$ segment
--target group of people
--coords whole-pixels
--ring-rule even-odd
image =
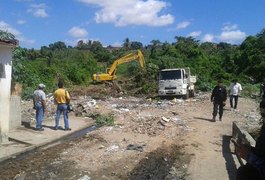
[[[260,113],[262,121],[262,125],[255,147],[251,147],[246,145],[241,145],[237,147],[237,151],[241,158],[245,159],[247,163],[238,169],[236,175],[236,180],[253,180],[251,179],[260,180],[265,180],[265,92],[265,87],[264,82],[261,86],[260,94],[262,98],[262,100],[259,105],[260,109]],[[223,108],[226,104],[228,93],[230,98],[230,107],[237,110],[238,99],[242,90],[242,86],[238,82],[236,78],[230,85],[227,93],[226,87],[223,84],[222,80],[219,80],[217,84],[212,91],[211,98],[211,102],[213,102],[213,120],[216,121],[216,117],[219,111],[219,120],[222,121],[223,112]]]
[[[216,121],[216,117],[219,111],[219,121],[222,121],[223,113],[223,109],[226,104],[227,96],[227,90],[225,86],[224,87],[223,82],[222,80],[218,80],[218,84],[216,85],[212,91],[211,98],[211,102],[213,102],[213,114],[212,112],[213,117],[213,121]],[[238,101],[238,99],[242,90],[242,87],[240,83],[239,84],[237,79],[234,79],[232,83],[231,83],[229,87],[228,92],[230,99],[230,107],[234,109],[237,109]]]
[[[61,127],[59,125],[60,115],[63,114],[64,120],[64,130],[68,131],[72,129],[69,126],[68,112],[67,107],[70,102],[70,96],[69,91],[65,90],[63,81],[59,81],[58,84],[58,88],[54,93],[53,95],[55,104],[57,105],[56,116],[55,121],[55,125],[54,129],[57,130]],[[46,95],[44,91],[46,85],[42,84],[38,84],[38,89],[34,91],[33,96],[33,107],[36,111],[36,131],[43,131],[44,129],[42,125],[43,120],[46,109]]]

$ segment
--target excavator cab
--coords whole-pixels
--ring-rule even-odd
[[[116,69],[118,65],[133,61],[138,60],[140,65],[143,71],[145,67],[145,65],[144,58],[142,53],[139,49],[138,52],[139,53],[130,53],[114,61],[110,68],[108,68],[106,69],[106,73],[99,73],[93,74],[93,80],[96,81],[112,81],[117,78],[116,73]]]

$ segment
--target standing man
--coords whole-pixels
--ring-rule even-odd
[[[241,91],[242,91],[242,87],[240,83],[239,84],[237,79],[234,79],[232,83],[231,83],[229,88],[230,102],[230,107],[236,109],[237,109],[238,99],[239,96]]]
[[[211,102],[213,102],[213,114],[212,112],[213,117],[213,121],[216,121],[216,118],[218,110],[219,108],[219,120],[222,121],[223,112],[223,108],[227,99],[227,93],[226,89],[223,85],[223,84],[222,80],[218,80],[218,83],[214,88],[211,95]]]
[[[55,125],[55,129],[56,131],[59,127],[59,121],[61,113],[63,113],[64,119],[64,123],[65,129],[63,130],[71,130],[71,128],[69,128],[68,112],[67,108],[67,104],[70,103],[70,97],[69,92],[64,89],[64,83],[60,80],[58,83],[58,88],[54,93],[54,98],[56,105],[57,103],[56,118]]]
[[[43,84],[39,84],[38,87],[38,89],[34,91],[33,98],[33,107],[36,111],[36,130],[39,131],[43,131],[42,124],[43,119],[46,108],[46,95],[44,91],[45,85]]]

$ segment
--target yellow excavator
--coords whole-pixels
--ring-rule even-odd
[[[136,60],[139,60],[139,63],[143,71],[145,66],[144,57],[141,51],[140,50],[136,51],[139,53],[135,54],[137,53],[130,53],[114,61],[110,68],[108,68],[106,69],[106,73],[99,73],[93,74],[93,80],[96,81],[112,81],[117,78],[116,73],[116,69],[118,65],[129,62]]]

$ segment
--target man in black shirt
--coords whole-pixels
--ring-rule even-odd
[[[223,108],[227,99],[227,91],[225,87],[223,85],[222,80],[218,80],[218,84],[214,88],[211,95],[211,102],[213,102],[213,114],[212,112],[213,117],[213,121],[216,121],[216,118],[218,110],[219,108],[219,118],[220,122],[222,120],[223,112]]]

